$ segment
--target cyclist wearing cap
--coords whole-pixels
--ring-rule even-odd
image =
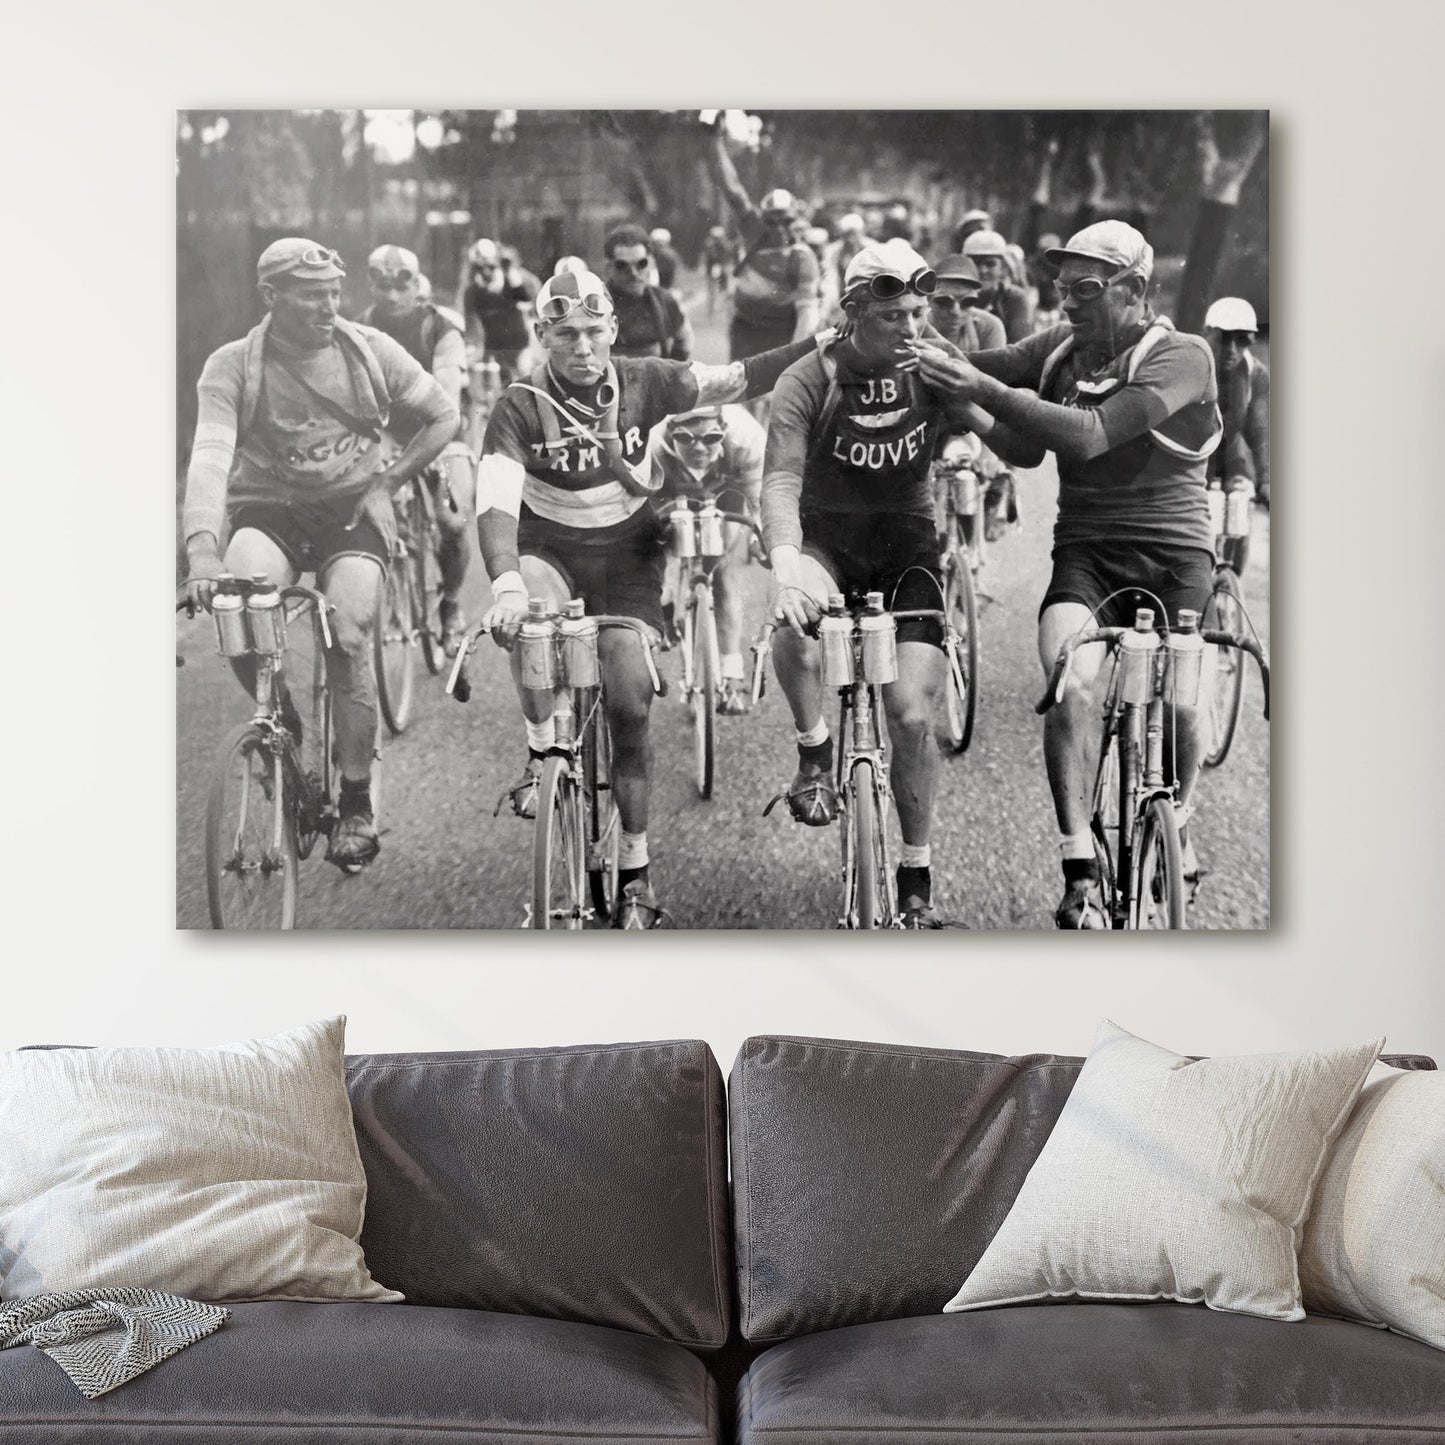
[[[582,597],[589,612],[633,617],[660,636],[663,560],[656,514],[647,504],[654,482],[644,466],[649,433],[668,415],[767,392],[783,368],[814,345],[813,338],[762,356],[720,367],[655,358],[611,358],[618,325],[606,288],[593,274],[550,277],[537,298],[536,334],[546,361],[532,376],[503,393],[489,423],[478,474],[479,538],[494,597],[482,623],[502,638],[516,635],[530,596],[545,598],[557,608],[572,597]],[[619,927],[652,928],[662,917],[648,878],[647,828],[652,754],[647,721],[653,694],[648,662],[634,637],[608,630],[599,641],[613,751],[613,786],[622,820]],[[523,817],[534,815],[540,762],[554,742],[552,721],[531,716],[539,708],[522,692],[529,747],[528,769],[511,793],[514,810]]]
[[[419,261],[413,252],[397,245],[382,245],[368,257],[368,276],[373,302],[358,318],[359,323],[376,327],[401,344],[440,383],[460,415],[468,365],[461,327],[455,318],[422,297]],[[470,526],[474,505],[474,479],[472,457],[464,441],[454,436],[439,457],[440,477],[427,474],[436,502],[435,510],[440,531],[439,564],[442,590],[440,618],[446,649],[454,653],[465,625],[458,602],[470,560]]]
[[[508,264],[500,247],[491,239],[481,238],[474,243],[468,253],[469,278],[463,293],[462,308],[468,326],[468,338],[484,348],[484,359],[499,364],[503,385],[515,378],[521,356],[528,344],[528,316],[537,288],[517,266]]]
[[[829,243],[824,251],[822,263],[825,274],[825,316],[832,317],[842,293],[847,268],[853,259],[869,242],[862,216],[855,212],[847,212],[839,218],[837,224],[837,238]]]
[[[730,356],[737,361],[812,335],[819,325],[816,258],[806,244],[795,238],[791,229],[798,210],[794,197],[784,189],[771,190],[756,207],[739,180],[727,148],[722,111],[714,127],[713,161],[716,179],[737,216],[748,250],[734,268],[734,312],[730,329]]]
[[[662,286],[649,283],[648,272],[654,258],[648,235],[639,227],[627,224],[611,232],[604,241],[604,254],[608,263],[608,286],[618,323],[618,340],[611,352],[618,357],[664,357],[684,361],[690,358],[693,345],[693,331],[675,296]]]
[[[672,245],[672,234],[666,227],[655,227],[648,234],[649,247],[657,270],[658,284],[676,296],[677,277],[681,259]]]
[[[909,343],[922,335],[936,278],[921,256],[901,238],[865,247],[848,268],[843,304],[849,327],[845,339],[788,367],[774,392],[762,490],[762,529],[774,574],[773,611],[789,628],[779,631],[774,649],[777,674],[797,728],[798,770],[786,796],[794,818],[812,826],[824,826],[837,816],[833,745],[824,714],[818,643],[805,635],[830,595],[881,591],[890,609],[942,607],[930,466],[941,430],[966,423],[971,411],[919,380]],[[913,618],[898,624],[898,680],[882,689],[894,754],[891,775],[904,842],[896,885],[906,927],[939,927],[931,899],[930,842],[938,760],[933,730],[945,667],[938,624]]]
[[[327,661],[335,702],[336,743],[341,782],[338,820],[327,855],[341,867],[370,862],[379,849],[370,796],[370,775],[379,718],[371,638],[380,572],[386,570],[396,532],[392,495],[436,458],[456,433],[459,413],[444,389],[401,345],[379,330],[345,321],[338,313],[344,267],[337,253],[304,238],[287,238],[268,245],[257,262],[259,289],[268,314],[245,338],[224,345],[209,357],[198,384],[199,416],[188,474],[183,515],[190,601],[209,606],[218,576],[264,574],[283,587],[310,570],[332,606],[333,651]],[[398,457],[384,464],[380,442],[383,427],[398,419],[413,434]],[[250,658],[233,664],[242,683],[254,693],[255,673]],[[287,696],[282,702],[299,734],[299,721]],[[229,540],[222,560],[219,541],[229,529]]]
[[[978,231],[993,230],[993,219],[988,211],[980,209],[966,211],[955,229],[953,237],[953,252],[963,253],[967,239]]]
[[[1269,431],[1270,381],[1269,368],[1250,351],[1259,327],[1255,313],[1248,300],[1226,296],[1213,302],[1205,317],[1205,335],[1215,359],[1225,439],[1210,460],[1209,476],[1221,479],[1227,492],[1249,488],[1267,509],[1270,499]],[[1242,571],[1246,559],[1241,555],[1239,565]]]
[[[653,429],[647,446],[653,481],[658,484],[658,509],[666,511],[678,497],[696,501],[704,494],[713,496],[722,510],[758,517],[765,443],[764,430],[745,408],[735,405],[715,405],[672,415]],[[726,551],[713,572],[719,643],[720,692],[716,709],[727,716],[747,713],[752,702],[743,677],[743,572],[749,561],[751,532],[731,521],[724,526]],[[669,576],[665,594],[681,602],[674,574]]]
[[[1057,453],[1060,486],[1052,575],[1040,608],[1039,656],[1048,673],[1067,637],[1094,624],[1129,624],[1138,605],[1162,608],[1172,624],[1183,607],[1202,613],[1212,584],[1213,540],[1205,494],[1206,461],[1222,435],[1213,365],[1207,345],[1154,314],[1148,300],[1154,253],[1140,232],[1119,220],[1106,220],[1086,227],[1048,257],[1056,266],[1066,323],[1004,349],[962,359],[919,345],[922,376],[973,401],[994,421],[985,431],[990,447],[1024,466],[1038,465],[1047,449]],[[1060,835],[1066,891],[1055,917],[1060,928],[1106,928],[1089,820],[1092,774],[1086,757],[1097,721],[1089,690],[1105,657],[1102,644],[1077,651],[1063,701],[1047,713],[1043,743]],[[1178,707],[1165,719],[1182,805],[1187,805],[1197,776],[1200,753],[1193,709]],[[1186,875],[1198,872],[1184,832]]]
[[[975,262],[983,287],[982,304],[1002,321],[1009,343],[1020,341],[1033,331],[1031,308],[1026,291],[1013,278],[1014,261],[1005,238],[995,230],[981,229],[970,234],[964,242],[963,253]]]

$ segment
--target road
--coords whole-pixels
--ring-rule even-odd
[[[476,655],[471,703],[457,705],[420,666],[411,726],[384,748],[381,856],[362,875],[345,877],[315,854],[301,868],[298,926],[316,928],[480,928],[521,926],[529,882],[531,825],[492,810],[526,755],[520,716],[500,649],[485,643]],[[1060,889],[1056,833],[1043,765],[1041,723],[1032,710],[1043,682],[1035,651],[1035,615],[1047,574],[1058,481],[1051,462],[1020,478],[1025,527],[991,548],[982,586],[992,598],[981,615],[982,681],[977,729],[968,753],[943,761],[933,848],[934,900],[949,922],[975,929],[1049,929]],[[796,759],[790,718],[775,683],[752,715],[718,719],[719,779],[712,802],[700,801],[691,783],[691,723],[676,687],[653,705],[656,769],[650,835],[655,889],[680,928],[831,928],[838,910],[838,833],[794,825],[781,805],[766,819],[761,808],[791,777]],[[1194,838],[1207,877],[1188,922],[1195,929],[1268,927],[1270,838],[1269,740],[1256,677],[1249,677],[1239,733],[1227,762],[1200,782]],[[215,743],[250,706],[215,652],[209,619],[180,620],[178,649],[188,662],[178,673],[177,926],[206,927],[203,815]],[[1268,648],[1270,615],[1269,514],[1257,509],[1245,597]],[[768,573],[753,567],[747,625],[754,630],[765,612]],[[723,342],[718,325],[698,316],[699,356],[721,360]],[[465,601],[469,617],[481,614],[488,589],[479,564],[472,567]],[[676,683],[680,664],[673,652],[661,657],[662,672]]]

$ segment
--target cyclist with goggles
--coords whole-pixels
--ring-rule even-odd
[[[1122,221],[1107,220],[1090,225],[1052,252],[1066,323],[998,351],[951,357],[926,344],[916,347],[924,379],[976,403],[993,423],[983,430],[992,449],[1020,465],[1035,466],[1050,449],[1058,459],[1059,493],[1052,575],[1039,610],[1038,650],[1046,675],[1069,636],[1096,623],[1128,625],[1140,604],[1164,612],[1172,625],[1183,607],[1202,614],[1212,584],[1213,538],[1205,492],[1206,465],[1222,434],[1212,358],[1203,339],[1178,332],[1148,302],[1154,255],[1143,235]],[[1089,692],[1105,655],[1101,644],[1076,652],[1065,696],[1045,717],[1044,749],[1061,841],[1065,893],[1055,918],[1061,928],[1106,928],[1089,820],[1092,773],[1086,756],[1097,725]],[[1185,818],[1201,759],[1194,709],[1180,707],[1166,721],[1166,738],[1177,742],[1172,763]],[[1198,877],[1185,832],[1185,873]]]
[[[468,339],[484,350],[484,359],[498,364],[504,386],[516,376],[521,355],[528,345],[528,316],[537,287],[520,267],[509,263],[495,240],[480,238],[468,251],[468,280],[463,291],[462,306],[468,329]]]
[[[981,303],[1002,321],[1009,343],[1020,341],[1033,331],[1032,310],[1027,292],[1014,279],[1014,262],[1006,239],[996,230],[982,229],[971,233],[964,242],[963,253],[974,261],[983,287]]]
[[[460,413],[468,366],[461,326],[441,308],[423,298],[418,258],[409,250],[392,244],[377,247],[368,258],[368,276],[373,302],[359,317],[359,323],[376,327],[401,344],[439,382]],[[439,474],[427,473],[427,482],[432,486],[440,535],[439,567],[441,580],[440,620],[447,652],[454,652],[465,628],[459,598],[471,557],[471,524],[474,507],[474,474],[472,457],[465,443],[458,436],[449,441],[439,460]]]
[[[648,435],[667,415],[764,394],[788,364],[815,347],[814,338],[723,367],[653,358],[611,358],[618,327],[612,300],[596,275],[570,273],[549,278],[538,295],[536,335],[546,361],[525,382],[515,383],[500,397],[488,427],[478,474],[479,540],[494,597],[482,624],[509,641],[521,624],[529,596],[546,598],[558,609],[569,598],[582,597],[588,612],[634,617],[660,637],[663,561],[657,514],[647,504],[656,484],[645,466]],[[610,630],[599,641],[613,752],[613,786],[622,822],[619,927],[656,927],[662,914],[650,885],[647,829],[652,760],[648,721],[653,694],[650,671],[634,635]],[[551,719],[532,716],[535,705],[521,689],[530,761],[511,794],[514,811],[525,818],[535,813],[538,774],[554,736]]]
[[[936,541],[931,464],[940,433],[967,424],[972,410],[921,381],[911,344],[923,334],[938,278],[902,238],[870,245],[856,255],[845,275],[846,336],[821,353],[807,356],[786,370],[774,393],[762,489],[762,528],[774,575],[773,612],[787,626],[773,642],[776,670],[797,730],[798,770],[786,796],[794,819],[814,827],[828,824],[838,815],[833,746],[825,715],[818,643],[806,634],[831,594],[859,595],[877,589],[890,609],[941,608],[943,595]],[[939,927],[931,896],[931,833],[939,757],[932,733],[946,668],[938,624],[913,618],[898,624],[898,680],[882,689],[893,753],[891,776],[904,842],[896,886],[906,927]]]
[[[653,260],[650,238],[640,227],[628,225],[614,230],[604,241],[604,254],[608,263],[608,287],[620,331],[612,354],[621,357],[664,357],[684,361],[690,358],[693,345],[692,328],[675,296],[668,290],[647,280]]]
[[[1236,297],[1217,298],[1205,315],[1205,335],[1215,359],[1225,439],[1210,461],[1210,478],[1221,478],[1226,492],[1249,489],[1267,509],[1270,501],[1269,435],[1270,381],[1269,368],[1250,351],[1259,326],[1251,303]],[[1243,571],[1248,538],[1241,538],[1239,565]]]
[[[705,495],[713,496],[721,510],[757,517],[759,505],[765,445],[764,429],[741,405],[716,405],[673,415],[654,428],[649,439],[648,456],[654,481],[659,483],[658,507],[665,512],[678,497],[694,501]],[[743,576],[750,557],[751,532],[731,521],[725,525],[725,552],[713,573],[718,628],[721,692],[716,704],[718,712],[727,715],[745,714],[752,705],[743,666]],[[675,567],[670,567],[665,597],[677,598]],[[672,606],[670,600],[664,603],[665,620]]]
[[[370,798],[370,776],[379,718],[372,641],[378,582],[397,534],[392,495],[435,459],[455,435],[460,416],[445,389],[402,346],[380,330],[346,321],[338,314],[344,267],[337,253],[304,238],[287,238],[268,245],[257,262],[258,283],[268,315],[246,338],[223,345],[208,359],[199,382],[199,416],[186,484],[183,525],[189,564],[188,592],[192,602],[209,606],[218,576],[264,574],[283,587],[312,570],[332,607],[333,651],[327,663],[335,702],[335,732],[341,783],[338,821],[327,856],[343,868],[371,862],[379,847]],[[395,460],[383,461],[382,429],[396,422],[410,439]],[[242,657],[233,665],[244,686],[255,691],[254,660]],[[219,541],[230,530],[223,562]]]

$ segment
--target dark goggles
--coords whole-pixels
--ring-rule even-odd
[[[868,278],[866,282],[857,282],[850,290],[850,295],[856,295],[865,289],[872,297],[882,300],[897,299],[909,291],[924,297],[932,296],[937,286],[937,274],[932,268],[924,267],[906,279],[894,273],[880,273]]]
[[[644,274],[648,271],[650,264],[649,257],[635,262],[613,257],[611,261],[612,267],[617,270],[637,274]]]
[[[720,444],[725,440],[725,432],[720,429],[697,433],[682,430],[676,430],[672,432],[672,438],[677,445],[690,445],[713,446]]]
[[[948,310],[955,309],[969,309],[977,306],[980,300],[977,292],[960,295],[950,294],[937,294],[930,297],[930,305],[935,308]]]

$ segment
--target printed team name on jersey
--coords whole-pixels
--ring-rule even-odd
[[[353,452],[358,459],[369,451],[372,445],[368,439],[349,432],[345,432],[333,441],[318,442],[304,449],[292,446],[286,448],[283,457],[285,464],[294,468],[310,465],[319,466]]]
[[[832,453],[833,458],[857,469],[880,471],[897,467],[905,461],[916,460],[925,449],[929,424],[926,419],[892,442],[866,442],[859,440],[848,442],[841,436],[835,437]]]
[[[529,444],[530,450],[539,458],[552,457],[554,470],[565,473],[581,472],[600,468],[605,464],[602,447],[583,438],[567,439],[565,447],[549,450],[545,443],[535,442]],[[622,440],[623,457],[631,460],[642,447],[643,440],[640,428],[634,426],[627,429]]]

